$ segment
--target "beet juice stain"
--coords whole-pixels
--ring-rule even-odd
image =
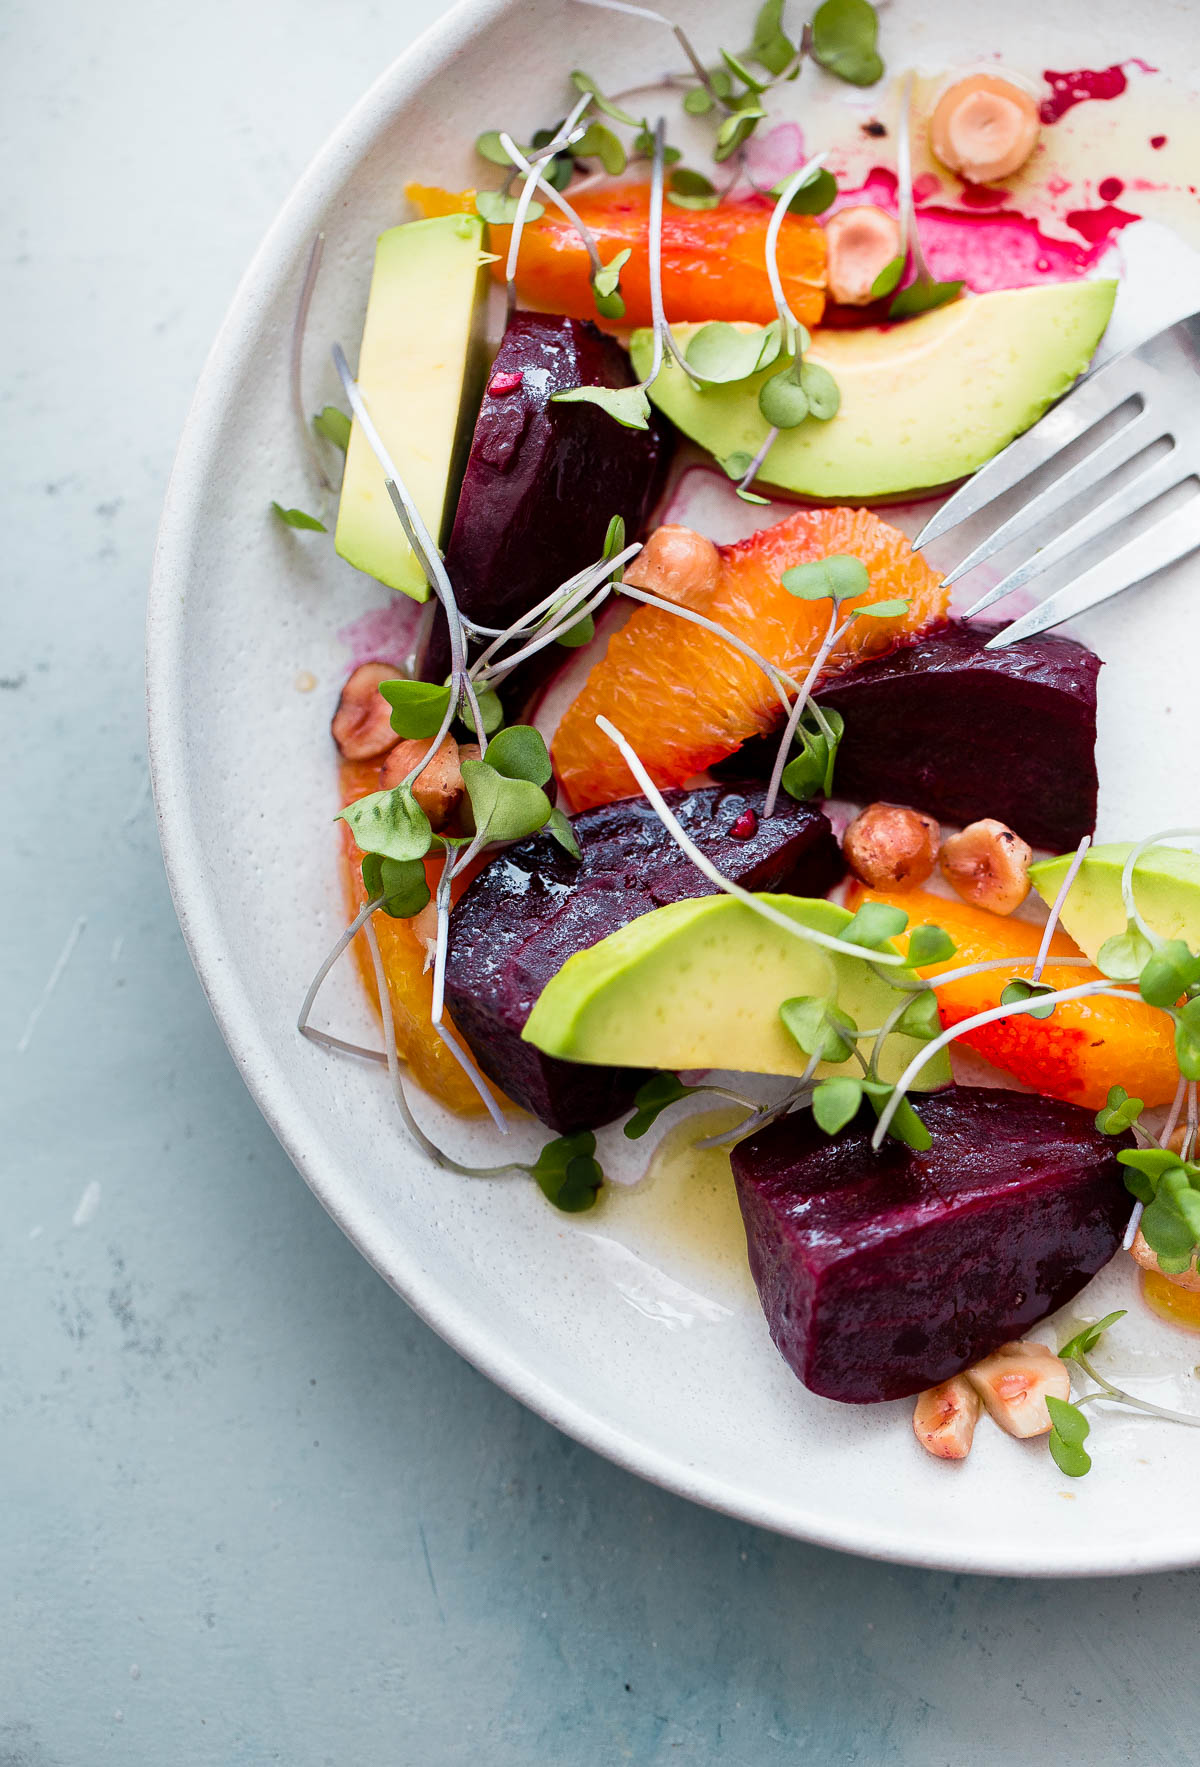
[[[1045,125],[1054,124],[1074,106],[1085,101],[1107,101],[1119,97],[1126,91],[1128,83],[1125,69],[1132,66],[1147,74],[1159,71],[1136,57],[1102,69],[1082,69],[1067,71],[1043,70],[1043,78],[1051,89],[1051,96],[1040,105],[1040,120]]]

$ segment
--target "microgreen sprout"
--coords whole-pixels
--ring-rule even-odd
[[[312,418],[312,426],[315,432],[345,454],[348,448],[351,432],[351,419],[337,407],[327,405]]]
[[[899,255],[879,273],[871,290],[872,298],[883,298],[897,289],[911,256],[915,275],[912,284],[895,294],[888,311],[889,319],[911,317],[938,307],[958,297],[964,285],[962,281],[939,282],[930,270],[921,245],[914,192],[911,144],[911,115],[913,75],[909,73],[901,87],[899,125],[897,131],[897,199],[901,241]],[[856,4],[859,0],[836,0],[841,5]]]
[[[1087,1405],[1111,1403],[1163,1420],[1191,1427],[1200,1427],[1200,1415],[1174,1411],[1138,1397],[1118,1387],[1097,1370],[1091,1359],[1092,1352],[1109,1329],[1127,1314],[1121,1308],[1078,1330],[1057,1351],[1060,1361],[1074,1365],[1095,1384],[1093,1389],[1070,1402],[1049,1396],[1046,1403],[1052,1426],[1048,1441],[1049,1450],[1060,1470],[1070,1477],[1083,1477],[1090,1469],[1093,1461],[1082,1445],[1090,1433],[1090,1426],[1082,1410]]]
[[[664,1071],[655,1074],[640,1087],[634,1097],[635,1112],[624,1125],[624,1135],[630,1139],[639,1139],[647,1133],[665,1109],[702,1089],[684,1085],[674,1073]]]
[[[307,418],[302,386],[303,348],[307,322],[323,256],[324,235],[319,232],[313,238],[297,301],[289,347],[289,388],[292,411],[304,449],[312,463],[322,492],[331,493],[333,486],[320,451],[313,438]]]
[[[813,16],[811,31],[811,54],[820,65],[849,83],[861,86],[873,85],[883,76],[884,68],[876,48],[878,21],[875,9],[867,0],[825,0]]]
[[[325,522],[298,508],[288,508],[273,500],[270,506],[283,525],[294,529],[327,532]]]

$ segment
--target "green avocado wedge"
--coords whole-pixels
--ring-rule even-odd
[[[1192,950],[1200,950],[1200,855],[1167,847],[1153,847],[1140,856],[1131,879],[1137,908],[1151,929],[1165,939],[1182,939]],[[1133,843],[1117,843],[1090,847],[1077,874],[1060,915],[1061,925],[1094,963],[1105,940],[1126,931],[1126,917],[1121,890],[1122,871]],[[1064,855],[1032,865],[1029,875],[1034,886],[1047,905],[1052,905],[1074,856]]]
[[[799,995],[829,998],[865,1032],[876,1030],[903,997],[862,958],[836,953],[778,928],[738,900],[723,894],[673,903],[648,913],[569,959],[540,994],[521,1036],[547,1054],[574,1061],[671,1070],[711,1068],[801,1076],[809,1060],[779,1020],[779,1005]],[[771,894],[760,898],[800,925],[841,937],[853,916],[827,900]],[[882,1079],[893,1082],[922,1044],[909,1036],[891,1035],[878,1070]],[[949,1061],[943,1051],[921,1073],[917,1089],[933,1089],[950,1083]],[[858,1062],[822,1063],[816,1074],[862,1074]],[[874,1037],[863,1037],[859,1045],[868,1061]],[[897,968],[890,972],[912,984],[913,971]]]
[[[826,366],[842,393],[839,412],[827,422],[812,418],[780,434],[767,455],[759,480],[785,491],[821,500],[861,503],[947,485],[972,473],[1035,422],[1087,367],[1109,320],[1117,287],[1113,280],[1080,280],[966,297],[899,325],[815,332],[806,360]],[[723,461],[735,454],[755,456],[769,433],[758,406],[759,387],[787,364],[783,357],[761,373],[734,384],[699,387],[669,360],[648,390],[650,399],[688,436]],[[635,371],[643,378],[652,366],[652,332],[635,331],[630,344]],[[672,329],[683,351],[700,325],[681,323]]]

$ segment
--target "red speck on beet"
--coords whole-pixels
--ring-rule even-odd
[[[1063,71],[1044,70],[1043,77],[1051,89],[1051,96],[1042,102],[1040,109],[1041,122],[1048,125],[1056,122],[1078,103],[1088,100],[1111,100],[1121,95],[1127,89],[1127,80],[1122,63],[1104,69]]]
[[[1166,145],[1168,138],[1166,135],[1156,135],[1150,138],[1150,144],[1153,149],[1160,150]]]
[[[523,384],[523,370],[518,370],[494,373],[490,380],[487,387],[488,394],[494,396],[503,395],[516,390]]]
[[[756,834],[758,827],[758,817],[754,809],[748,808],[737,817],[730,830],[731,837],[738,840],[749,840]]]
[[[1121,179],[1110,176],[1101,181],[1098,187],[1098,193],[1102,200],[1107,203],[1115,202],[1122,193],[1125,187]]]

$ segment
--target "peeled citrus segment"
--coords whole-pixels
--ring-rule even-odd
[[[475,212],[476,191],[472,188],[455,192],[438,187],[407,183],[405,187],[405,196],[419,211],[422,218],[434,218],[450,214],[465,213],[470,214]]]
[[[766,325],[777,317],[766,268],[765,243],[773,205],[753,199],[723,203],[713,210],[689,211],[665,203],[663,216],[662,276],[665,313],[671,321],[744,320]],[[589,255],[573,225],[550,207],[544,215],[523,228],[516,280],[519,296],[532,306],[577,318],[596,319]],[[640,182],[593,189],[569,200],[594,237],[604,264],[627,247],[633,255],[621,271],[621,293],[627,307],[622,326],[647,326],[652,320],[648,275],[649,185]],[[786,215],[780,231],[776,256],[784,293],[797,319],[810,328],[818,323],[825,307],[825,232],[813,217]],[[405,192],[425,216],[473,209],[474,192],[452,193],[410,184]],[[489,226],[489,249],[497,255],[491,274],[503,282],[511,227]]]
[[[480,1115],[485,1108],[479,1095],[431,1023],[433,970],[425,970],[426,948],[412,921],[395,919],[381,912],[373,918],[391,1003],[397,1052],[414,1079],[432,1096],[462,1116]],[[346,902],[350,917],[358,913],[366,899],[360,869],[362,856],[345,824],[340,822]],[[343,765],[340,776],[343,804],[379,788],[378,768],[361,762]],[[351,948],[369,998],[379,1007],[374,968],[367,940],[360,932]],[[441,860],[426,862],[430,889],[435,888]]]
[[[993,1064],[1042,1094],[1097,1109],[1105,1103],[1111,1086],[1119,1085],[1151,1107],[1171,1101],[1179,1081],[1168,1015],[1142,1003],[1102,996],[1058,1005],[1051,1018],[1040,1020],[1023,1013],[968,1033],[962,1041]],[[1033,957],[1042,936],[1036,924],[1003,917],[922,890],[898,894],[867,890],[855,884],[846,899],[849,907],[870,899],[903,908],[911,926],[939,924],[957,944],[957,954],[945,964],[931,966],[918,972],[931,980],[947,970],[1000,957]],[[946,1028],[1001,1004],[1001,994],[1012,975],[1002,968],[953,982],[938,990],[939,1009]],[[1066,966],[1049,962],[1041,979],[1058,990],[1101,978],[1100,972],[1086,965]],[[1081,955],[1067,935],[1056,931],[1050,947],[1050,958]],[[1027,977],[1027,968],[1014,972]]]
[[[640,607],[613,639],[560,724],[553,743],[553,762],[572,805],[578,810],[632,794],[639,789],[610,740],[595,726],[596,715],[605,714],[628,739],[658,785],[679,785],[736,750],[750,737],[769,733],[780,720],[780,703],[761,668],[717,635],[655,607]],[[739,543],[718,548],[721,564],[712,590],[688,602],[796,679],[804,676],[829,628],[830,604],[796,598],[781,587],[781,575],[791,567],[837,554],[851,554],[867,565],[871,587],[865,596],[843,603],[840,616],[865,603],[906,597],[910,606],[901,616],[855,620],[830,656],[826,679],[863,657],[887,651],[901,634],[918,630],[944,616],[950,593],[899,532],[865,509],[805,509]]]

